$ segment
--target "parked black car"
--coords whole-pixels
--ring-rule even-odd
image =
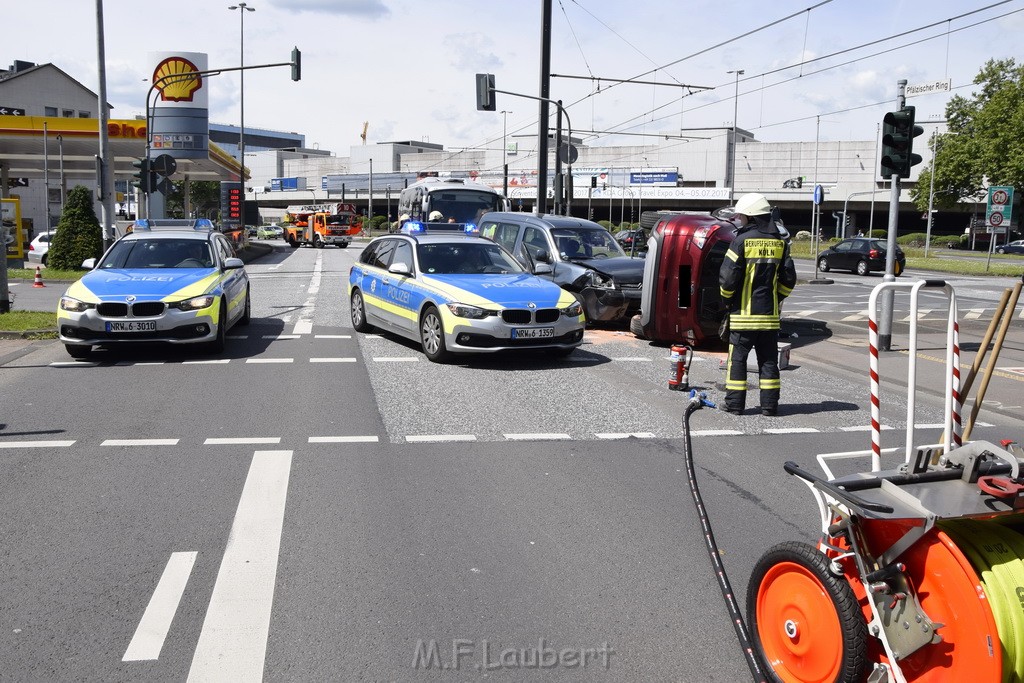
[[[833,270],[848,270],[859,275],[866,275],[870,272],[886,270],[886,245],[882,240],[865,237],[855,237],[838,242],[818,254],[818,270],[822,272]],[[906,260],[904,252],[897,245],[894,269],[894,275],[899,276],[905,268]]]

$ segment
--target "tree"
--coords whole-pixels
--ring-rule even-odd
[[[989,60],[973,81],[981,88],[969,98],[957,95],[950,99],[945,111],[949,131],[929,140],[929,146],[934,145],[937,150],[931,167],[921,172],[912,196],[918,209],[927,210],[932,171],[935,173],[934,190],[934,203],[937,208],[953,208],[960,199],[978,201],[983,197],[988,185],[1024,186],[1024,64],[1019,65],[1012,58],[1003,60]]]
[[[51,241],[47,257],[48,267],[61,270],[72,270],[81,269],[82,262],[89,258],[97,258],[102,255],[103,249],[102,231],[93,207],[92,192],[84,186],[78,185],[69,191],[56,231]]]
[[[216,181],[191,181],[190,186],[190,196],[192,213],[196,216],[205,217],[209,216],[211,211],[219,211],[220,201],[220,183]],[[171,184],[173,188],[166,200],[166,214],[187,218],[185,212],[184,191],[185,181],[176,181]]]

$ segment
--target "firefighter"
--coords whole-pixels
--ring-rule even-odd
[[[761,194],[751,193],[740,196],[735,207],[736,237],[732,240],[720,271],[720,292],[729,309],[729,353],[727,365],[726,394],[722,409],[738,415],[744,410],[747,384],[747,358],[751,350],[755,351],[759,372],[760,408],[763,415],[777,415],[780,390],[778,359],[778,335],[780,324],[780,305],[796,284],[796,270],[790,255],[787,233],[780,230],[767,199]]]

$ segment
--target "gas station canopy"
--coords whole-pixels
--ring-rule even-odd
[[[0,116],[0,163],[9,179],[17,178],[44,179],[44,165],[52,177],[62,171],[69,177],[77,178],[95,176],[96,158],[99,152],[99,119],[78,118],[12,116]],[[139,171],[132,163],[146,157],[146,122],[138,119],[110,119],[108,123],[109,150],[115,179],[131,179]],[[211,142],[208,157],[200,159],[177,159],[177,170],[170,180],[217,181],[237,181],[239,177],[238,161]],[[151,159],[168,152],[173,155],[173,150],[154,149],[150,151]]]

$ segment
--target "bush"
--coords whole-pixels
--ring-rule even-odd
[[[802,230],[797,232],[794,238],[797,241],[810,241],[812,236],[810,231]]]
[[[374,215],[369,222],[371,230],[380,230],[382,225],[387,221],[386,217],[382,215]]]
[[[601,220],[597,223],[610,232],[614,232],[613,225],[610,221],[606,220]]]
[[[931,246],[935,248],[968,249],[968,236],[963,234],[959,235],[953,235],[945,235],[933,236],[931,242]]]
[[[907,247],[923,248],[927,240],[927,236],[926,233],[910,233],[897,238],[897,244]]]
[[[66,202],[48,251],[47,260],[48,267],[63,270],[81,270],[81,264],[85,259],[101,257],[103,249],[102,230],[93,208],[92,192],[84,186],[79,185],[71,189],[67,195]]]

